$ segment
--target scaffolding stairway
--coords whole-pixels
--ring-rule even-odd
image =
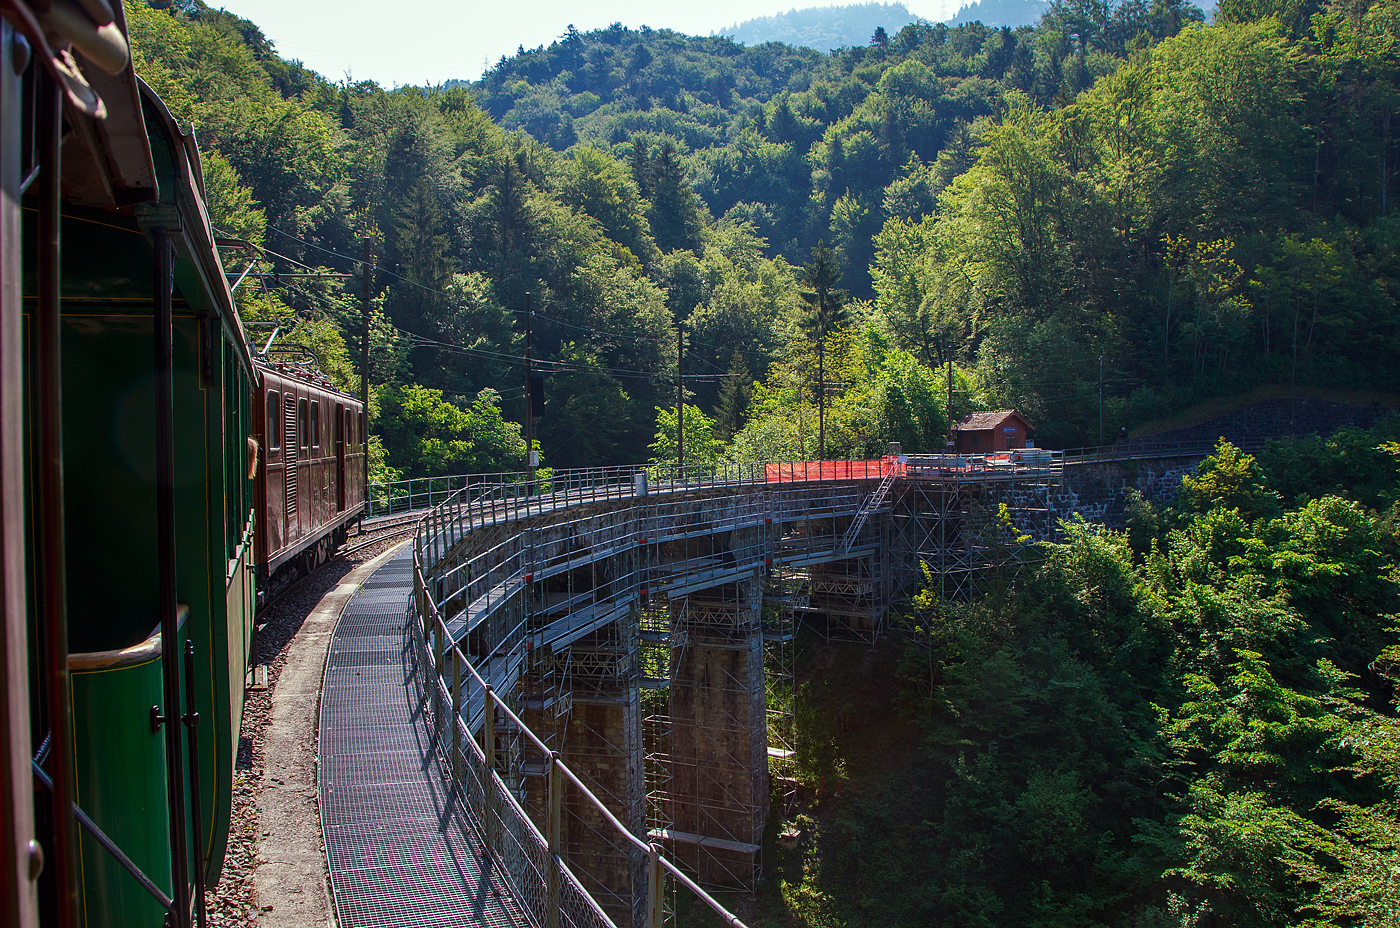
[[[875,490],[867,498],[855,515],[842,540],[841,550],[848,553],[870,515],[877,510],[887,497],[896,479],[897,473],[896,468],[891,467]]]

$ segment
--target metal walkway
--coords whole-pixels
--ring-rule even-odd
[[[319,720],[319,797],[322,826],[335,906],[341,928],[453,925],[523,928],[526,922],[506,895],[450,790],[422,714],[422,683],[405,625],[412,584],[411,550],[408,546],[377,570],[348,603],[336,627],[327,660]]]

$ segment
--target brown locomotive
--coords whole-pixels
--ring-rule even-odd
[[[345,539],[351,524],[363,517],[366,494],[365,421],[360,400],[335,388],[313,365],[289,360],[294,354],[267,352],[253,362],[260,384],[254,399],[254,434],[264,461],[257,474],[257,559],[262,587],[276,589],[280,577],[298,575],[326,560]]]

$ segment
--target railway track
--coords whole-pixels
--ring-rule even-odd
[[[415,531],[422,516],[415,516],[378,526],[361,534],[373,536],[364,541],[344,547],[338,552],[337,556],[349,555],[390,538],[411,534]]]
[[[338,560],[394,538],[412,534],[423,514],[410,514],[387,521],[380,522],[354,536],[357,542],[342,547],[330,558],[278,589],[274,595],[258,608],[258,626],[264,624],[275,606]]]
[[[372,520],[367,520],[358,534],[371,534],[387,529],[402,526],[415,526],[427,514],[427,510],[408,513],[397,516],[382,516]]]

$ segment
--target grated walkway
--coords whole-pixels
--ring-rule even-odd
[[[372,574],[347,605],[335,629],[328,656],[322,692],[319,728],[319,792],[322,828],[339,928],[457,925],[517,928],[526,922],[506,896],[503,882],[483,863],[484,854],[448,785],[422,714],[421,683],[406,627],[412,584],[410,545]]]

